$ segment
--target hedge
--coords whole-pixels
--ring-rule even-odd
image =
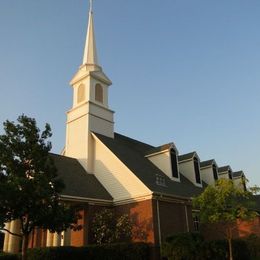
[[[20,256],[16,254],[2,253],[0,253],[0,260],[19,260],[20,258]]]
[[[162,255],[165,259],[172,260],[206,260],[204,259],[217,260],[221,259],[223,260],[228,259],[228,244],[226,240],[219,240],[205,241],[201,235],[196,233],[187,233],[183,234],[178,234],[167,238],[165,242],[162,247]],[[233,239],[233,256],[234,260],[241,260],[260,259],[260,238],[256,236],[252,236],[242,239]]]
[[[37,248],[29,249],[27,255],[27,260],[80,260],[112,260],[110,259],[117,260],[144,260],[149,259],[149,245],[145,243],[122,243],[118,244],[95,245],[84,247],[57,247]]]

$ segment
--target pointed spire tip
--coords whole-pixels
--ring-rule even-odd
[[[92,13],[93,13],[93,0],[90,0],[89,5],[89,12]]]

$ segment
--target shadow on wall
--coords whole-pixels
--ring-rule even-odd
[[[108,168],[103,162],[99,160],[95,160],[95,164],[94,168],[95,175],[97,178],[103,185],[110,194],[114,197],[118,197],[127,198],[127,197],[131,198],[132,196],[131,192],[127,189],[126,190],[125,180],[127,180],[127,176],[124,178],[122,178],[122,174],[126,172],[121,170],[121,164],[111,163],[111,169]]]
[[[133,224],[132,233],[132,237],[133,241],[138,242],[147,242],[154,243],[154,229],[151,206],[152,202],[149,200],[145,201],[137,202],[111,207],[103,207],[96,205],[89,205],[88,212],[88,230],[90,231],[95,215],[96,214],[101,211],[105,208],[112,209],[117,217],[127,214]],[[93,236],[92,232],[88,232],[89,240],[90,243],[93,243]]]
[[[133,228],[132,233],[134,242],[145,242],[152,243],[152,244],[156,243],[155,239],[155,235],[154,233],[155,231],[153,213],[153,203],[152,199],[148,199],[143,201],[131,203],[124,205],[120,205],[115,207],[115,211],[118,216],[125,214],[129,215],[130,219],[131,219],[133,224]]]

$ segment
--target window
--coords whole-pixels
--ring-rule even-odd
[[[170,152],[171,159],[171,163],[172,177],[177,178],[179,178],[177,160],[177,155],[175,149],[171,149]]]
[[[213,174],[215,182],[217,179],[218,181],[218,173],[217,168],[215,164],[214,163],[212,167],[213,169]]]
[[[85,86],[84,84],[80,84],[79,88],[78,86],[77,95],[77,103],[79,103],[85,100]]]
[[[165,182],[165,178],[164,177],[160,175],[156,175],[156,184],[160,186],[166,186]]]
[[[103,103],[103,89],[102,85],[98,83],[98,84],[95,85],[95,100],[99,102]]]
[[[194,165],[195,175],[196,183],[200,183],[199,184],[201,183],[200,174],[199,163],[197,158],[195,156],[194,159]]]
[[[228,170],[228,176],[231,181],[232,179],[232,174],[231,170]]]
[[[200,224],[199,213],[197,212],[193,212],[192,215],[193,219],[194,231],[199,231],[200,229]]]

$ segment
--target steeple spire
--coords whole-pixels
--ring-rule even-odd
[[[93,5],[92,0],[90,0],[89,16],[87,33],[85,47],[83,59],[83,65],[87,64],[92,65],[98,65],[97,53],[96,49],[96,45],[94,32],[93,15]]]

